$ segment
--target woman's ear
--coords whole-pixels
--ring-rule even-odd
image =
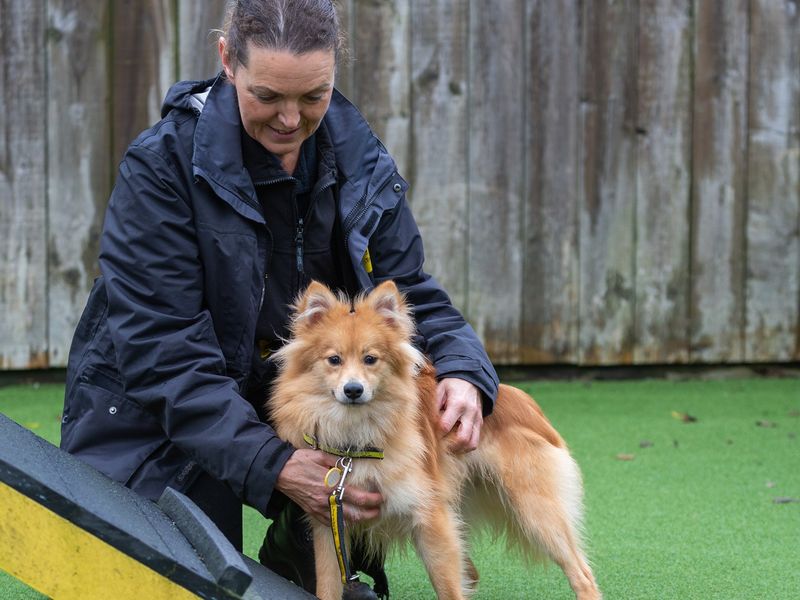
[[[218,50],[225,74],[230,82],[234,82],[234,71],[227,47],[227,40],[223,37],[218,38]]]

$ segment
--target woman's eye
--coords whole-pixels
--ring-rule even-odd
[[[337,366],[341,364],[341,359],[338,355],[335,355],[328,357],[328,363],[333,366]]]
[[[363,362],[367,365],[372,365],[376,363],[378,359],[375,356],[371,355],[366,355],[363,360]]]

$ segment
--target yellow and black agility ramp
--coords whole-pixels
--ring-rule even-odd
[[[0,414],[0,568],[42,593],[54,599],[78,599],[141,600],[197,598],[255,600],[260,599],[301,600],[313,598],[303,590],[236,551],[209,518],[187,497],[168,488],[157,504],[146,500]]]

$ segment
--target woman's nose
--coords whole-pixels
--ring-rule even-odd
[[[281,109],[278,116],[281,126],[288,130],[296,129],[299,125],[300,119],[299,111],[295,105],[286,103]]]

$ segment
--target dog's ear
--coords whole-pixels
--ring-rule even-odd
[[[337,298],[326,285],[313,280],[304,293],[299,297],[294,306],[295,313],[293,318],[293,322],[295,326],[313,325],[332,308],[337,304]]]
[[[393,281],[386,281],[374,289],[368,296],[365,302],[391,325],[402,329],[405,335],[409,336],[413,334],[415,328],[413,320],[411,316],[409,307],[404,298]]]

